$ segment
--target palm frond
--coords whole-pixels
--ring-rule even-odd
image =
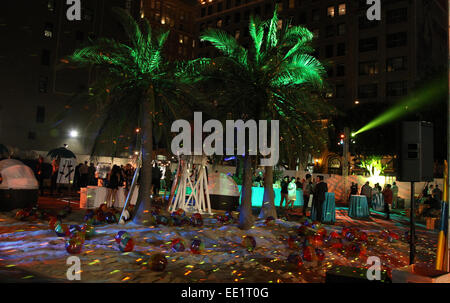
[[[238,43],[236,39],[224,31],[219,29],[206,29],[200,37],[201,41],[207,41],[211,43],[219,50],[224,54],[234,59],[244,65],[246,65],[248,57],[248,51]]]

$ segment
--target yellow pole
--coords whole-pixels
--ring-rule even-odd
[[[447,250],[446,247],[446,238],[444,229],[445,223],[446,222],[441,222],[441,227],[439,232],[438,241],[436,260],[436,269],[438,270],[442,270],[444,269],[444,265],[446,257]],[[448,191],[447,191],[448,173],[447,166],[448,164],[446,160],[444,162],[445,165],[444,170],[444,180],[443,184],[444,189],[443,194],[443,201],[447,202],[448,204]],[[441,214],[441,221],[442,219],[446,220],[448,218],[444,218]]]

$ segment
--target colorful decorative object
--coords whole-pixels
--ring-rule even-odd
[[[92,225],[86,224],[84,224],[82,228],[82,232],[85,234],[85,238],[87,239],[91,239],[95,234],[95,229]]]
[[[185,249],[185,244],[183,239],[179,238],[174,238],[176,239],[172,239],[171,243],[171,247],[174,252],[183,252]]]
[[[294,264],[298,267],[301,267],[303,265],[303,261],[301,256],[300,255],[296,253],[292,253],[287,257],[287,261],[292,264]]]
[[[67,226],[67,225],[61,223],[57,223],[55,226],[55,231],[57,236],[59,237],[63,237],[70,236],[70,232],[68,227]]]
[[[134,240],[128,235],[123,236],[122,234],[121,240],[119,244],[119,247],[120,251],[125,252],[129,252],[133,251],[134,245]]]
[[[51,230],[55,230],[56,224],[58,223],[58,219],[56,217],[52,217],[49,222],[49,227]]]
[[[199,239],[194,239],[191,244],[190,249],[192,253],[196,254],[200,254],[204,249],[204,243]]]
[[[117,223],[116,215],[111,212],[107,212],[106,214],[105,212],[105,221],[110,224]]]
[[[275,218],[271,216],[270,216],[266,218],[265,223],[266,226],[274,226],[275,224]]]
[[[247,251],[251,252],[252,251],[256,248],[256,241],[254,237],[252,236],[245,236],[243,237],[242,246],[243,246],[247,248]]]
[[[71,236],[76,233],[79,232],[83,231],[82,230],[82,228],[78,225],[70,225],[69,230],[70,236]]]
[[[174,212],[172,213],[181,217],[187,216],[186,215],[186,214],[184,210],[180,208],[178,209]]]
[[[17,211],[15,215],[15,219],[20,220],[24,220],[28,217],[30,216],[30,211],[25,209],[24,209]]]
[[[149,263],[151,270],[156,271],[164,271],[166,267],[168,262],[166,258],[163,254],[159,253],[155,253],[157,254],[153,254],[150,258]]]
[[[123,238],[128,237],[132,237],[125,231],[119,231],[115,236],[115,240],[118,245],[122,240]]]
[[[200,213],[194,213],[191,217],[191,222],[192,226],[197,227],[201,227],[203,225],[203,221],[202,217]]]

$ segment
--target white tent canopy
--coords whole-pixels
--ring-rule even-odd
[[[208,188],[210,195],[233,196],[240,196],[239,189],[235,181],[229,176],[223,173],[209,173],[208,176]]]
[[[0,161],[0,173],[3,179],[2,183],[0,185],[0,189],[26,189],[24,190],[33,189],[38,189],[38,183],[31,168],[24,164],[20,161],[12,159],[8,159]]]

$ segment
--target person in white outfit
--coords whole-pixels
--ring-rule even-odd
[[[293,176],[291,179],[291,181],[288,186],[288,203],[286,204],[286,208],[290,208],[293,209],[294,203],[296,200],[296,188],[297,188],[296,184],[296,180]]]

